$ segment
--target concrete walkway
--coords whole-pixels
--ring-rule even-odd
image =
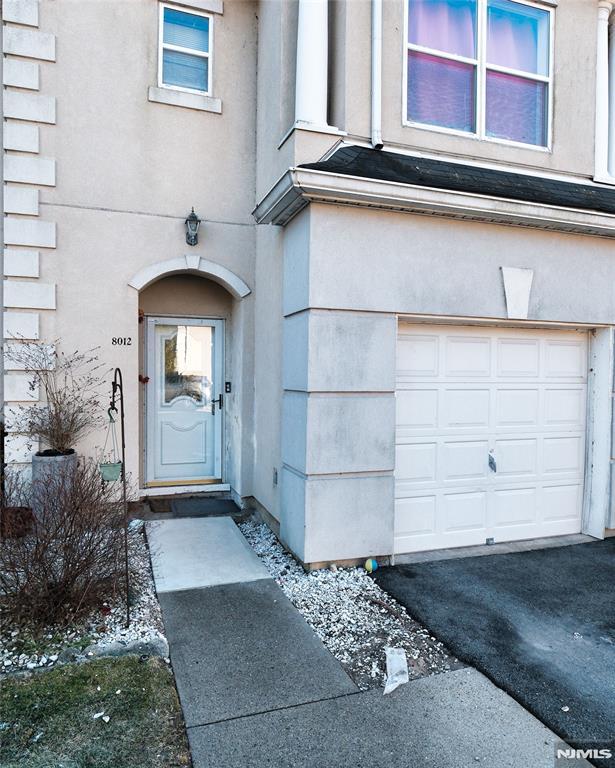
[[[222,584],[245,582],[268,578],[269,574],[231,519],[227,517],[214,518],[181,518],[147,523],[147,534],[151,553],[155,584],[158,594],[169,592],[202,588]]]
[[[268,574],[233,522],[227,518],[185,518],[147,523],[147,531],[171,657],[193,757],[194,768],[307,767],[355,768],[361,766],[463,768],[482,764],[491,768],[553,768],[556,736],[508,696],[471,668],[414,681],[384,698],[381,689],[360,692],[336,659],[330,654]]]
[[[417,680],[384,697],[379,689],[252,716],[232,719],[190,730],[190,742],[195,766],[302,768],[369,768],[477,768],[554,768],[554,735],[477,671],[468,668]]]

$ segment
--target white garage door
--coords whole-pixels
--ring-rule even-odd
[[[577,332],[399,324],[397,375],[395,553],[480,544],[492,537],[496,542],[580,532],[584,473],[588,334]]]

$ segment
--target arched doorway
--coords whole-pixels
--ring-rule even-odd
[[[158,277],[142,269],[145,285],[139,290],[141,410],[142,487],[154,492],[174,491],[178,488],[203,486],[214,487],[232,482],[239,457],[234,457],[231,423],[237,423],[241,405],[233,388],[233,381],[239,381],[241,356],[236,354],[236,347],[242,343],[242,323],[238,321],[240,298],[250,290],[231,272],[232,285],[218,275],[213,276],[200,269],[187,270],[184,262],[184,271],[174,270]]]

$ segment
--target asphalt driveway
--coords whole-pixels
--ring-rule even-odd
[[[375,575],[377,582],[406,607],[410,614],[423,623],[461,659],[477,668],[569,743],[581,746],[588,742],[608,742],[615,748],[615,538],[606,541],[515,553],[462,558],[384,568]],[[614,760],[598,764],[615,765]]]

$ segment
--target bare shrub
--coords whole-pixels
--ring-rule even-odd
[[[6,345],[5,354],[6,358],[28,374],[30,391],[33,395],[38,388],[41,403],[22,404],[17,407],[11,426],[16,432],[25,434],[33,441],[42,441],[52,452],[61,454],[70,452],[83,437],[102,424],[100,398],[100,390],[106,371],[99,362],[94,348],[83,352],[75,351],[69,354],[58,351],[58,343],[44,344],[20,339],[14,343]]]
[[[124,525],[123,508],[116,484],[102,484],[95,461],[79,461],[73,471],[49,477],[48,482],[31,488],[30,492],[37,495],[32,500],[37,510],[30,533],[19,538],[4,539],[0,546],[0,606],[8,621],[15,624],[26,623],[40,626],[68,623],[85,615],[104,601],[111,600],[123,590],[124,564]],[[13,498],[26,499],[27,491],[23,485],[18,491],[13,490]]]
[[[31,505],[31,487],[20,470],[5,471],[3,477],[3,486],[0,490],[0,547],[4,538],[13,538],[23,536],[31,531],[33,520]],[[4,497],[5,503],[1,502]]]

